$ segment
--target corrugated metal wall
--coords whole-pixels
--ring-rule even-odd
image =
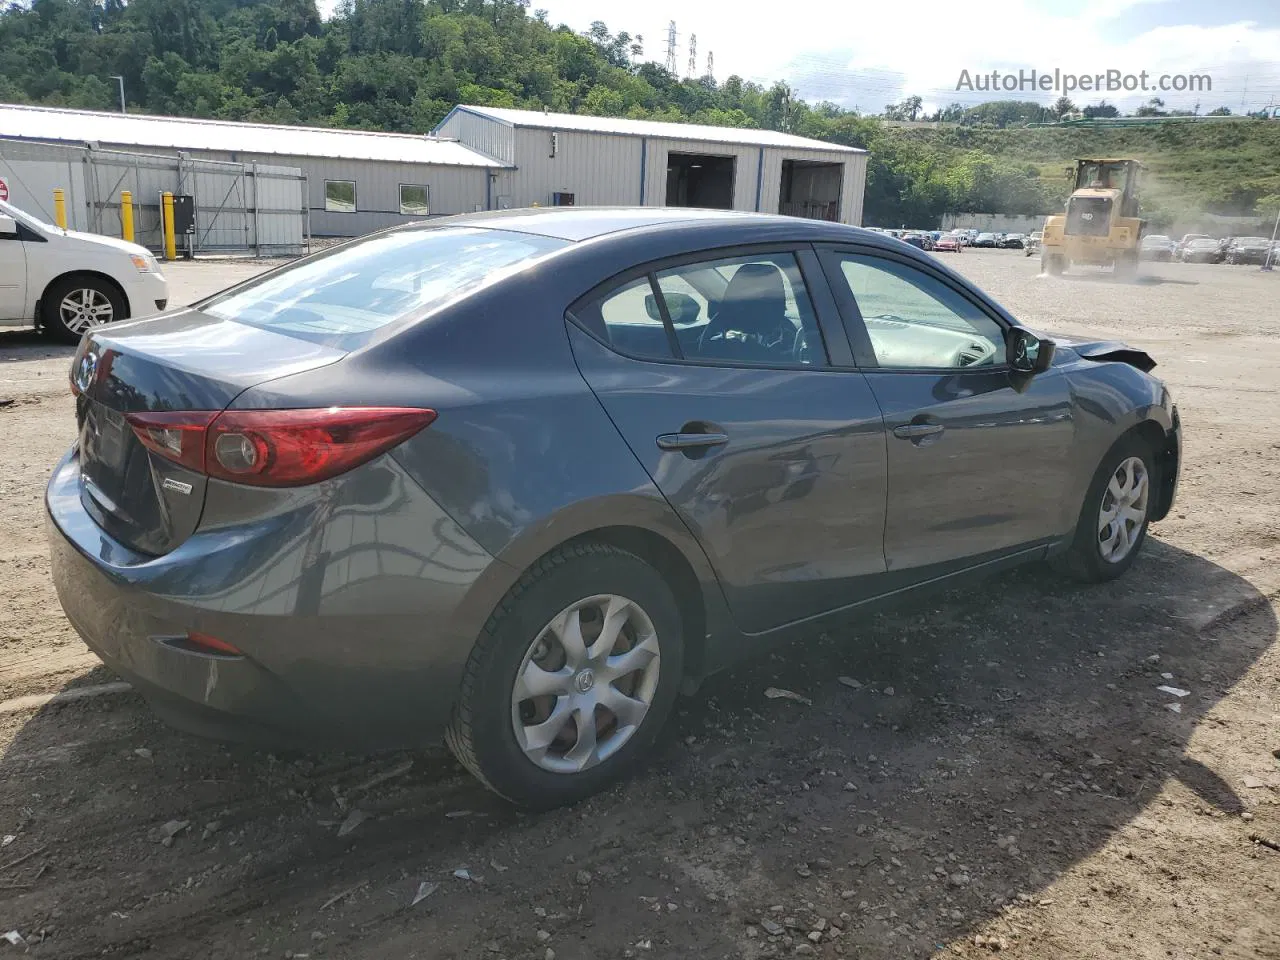
[[[177,237],[179,249],[197,252],[246,251],[263,254],[288,255],[304,252],[305,240],[304,180],[299,168],[272,164],[243,163],[57,144],[0,140],[0,173],[10,185],[12,202],[42,219],[53,222],[52,190],[57,186],[66,190],[68,224],[70,228],[121,237],[120,203],[124,190],[133,194],[135,241],[158,251],[163,245],[160,210],[162,192],[192,195],[196,211],[196,233]]]
[[[0,176],[8,186],[9,202],[40,220],[54,223],[53,190],[58,187],[65,191],[68,227],[78,230],[91,230],[88,211],[83,148],[5,140],[0,140]]]
[[[493,207],[551,206],[555,192],[573,193],[575,205],[634,205],[640,203],[640,141],[636,138],[567,132],[558,132],[555,157],[551,157],[552,131],[519,128],[515,132],[516,153],[520,160],[516,170],[499,170],[493,193]]]
[[[312,236],[357,236],[387,227],[423,218],[400,213],[400,184],[427,185],[431,217],[486,210],[485,168],[310,157],[295,157],[207,151],[198,153],[201,158],[254,162],[270,162],[300,167],[307,180]],[[332,212],[325,209],[325,180],[356,182],[356,212]]]
[[[517,127],[513,132],[517,170],[497,170],[490,204],[494,209],[552,204],[556,192],[573,194],[575,205],[666,205],[668,154],[679,153],[734,157],[734,209],[746,211],[758,211],[778,214],[783,160],[790,159],[841,164],[843,180],[840,195],[840,221],[855,224],[861,223],[866,155],[843,152],[722,144],[697,141],[558,131],[554,158],[552,154],[552,131]],[[487,127],[502,127],[497,122],[471,117]],[[463,137],[463,142],[477,150],[484,147]]]
[[[515,164],[515,151],[514,128],[496,120],[459,110],[449,115],[436,132],[437,137],[456,139],[475,150],[506,164]]]

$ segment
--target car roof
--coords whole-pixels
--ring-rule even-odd
[[[554,207],[491,211],[434,219],[423,225],[438,226],[455,225],[507,230],[578,242],[608,235],[641,231],[651,234],[665,229],[682,230],[697,225],[717,232],[719,227],[728,238],[747,232],[761,232],[776,236],[784,231],[796,240],[853,239],[885,245],[885,235],[870,230],[819,220],[747,212],[688,208],[634,207]]]

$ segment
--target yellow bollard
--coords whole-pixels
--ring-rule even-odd
[[[67,230],[67,221],[65,199],[65,193],[63,189],[59,188],[55,188],[53,192],[55,223],[61,228]]]
[[[120,211],[122,238],[128,242],[135,242],[132,195],[130,191],[122,191],[120,197]]]
[[[176,245],[174,215],[173,194],[167,191],[162,193],[162,212],[165,256],[168,261],[176,261]]]

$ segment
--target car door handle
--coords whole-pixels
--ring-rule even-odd
[[[728,443],[729,437],[723,433],[682,432],[659,435],[655,440],[660,449],[669,451],[694,450],[720,446]]]
[[[893,433],[895,437],[902,439],[917,440],[942,434],[945,429],[944,425],[935,423],[909,423],[894,428]]]

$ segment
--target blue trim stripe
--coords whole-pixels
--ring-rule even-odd
[[[755,204],[755,212],[761,212],[763,177],[764,147],[760,146],[758,156],[758,171]]]
[[[647,153],[648,139],[643,137],[641,146],[640,181],[640,194],[639,205],[644,207],[646,198],[646,185]]]

